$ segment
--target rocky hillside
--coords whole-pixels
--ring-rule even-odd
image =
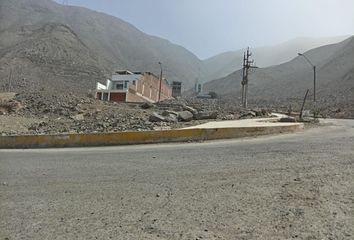
[[[335,104],[339,104],[343,107],[347,106],[353,110],[354,94],[354,36],[346,40],[336,44],[328,45],[313,49],[304,54],[317,66],[317,95],[318,101],[328,105]],[[249,80],[249,95],[250,99],[276,100],[279,99],[293,99],[297,101],[301,100],[305,93],[306,89],[310,89],[310,100],[312,96],[313,76],[313,70],[303,57],[299,56],[286,63],[272,67],[255,69],[251,72]],[[218,79],[204,85],[205,91],[212,90],[221,95],[231,95],[240,97],[242,71],[237,71],[224,78]]]
[[[46,92],[85,93],[89,90],[94,88],[97,81],[105,82],[106,78],[115,70],[127,69],[139,71],[148,71],[159,74],[159,61],[163,62],[164,76],[171,80],[179,80],[183,82],[184,90],[190,89],[198,78],[202,80],[212,80],[228,74],[241,67],[242,59],[242,51],[225,53],[204,61],[199,60],[195,55],[182,47],[171,43],[167,40],[145,34],[130,24],[120,19],[81,7],[63,6],[51,0],[0,0],[0,91],[27,89],[42,90]],[[288,60],[299,51],[303,51],[315,46],[340,40],[340,38],[331,38],[329,39],[298,39],[275,47],[254,49],[254,56],[259,66],[267,66]],[[228,84],[218,82],[218,88],[221,93],[224,84],[227,89]]]
[[[0,49],[0,64],[4,67],[0,69],[0,77],[1,75],[0,88],[12,91],[20,88],[24,88],[30,91],[44,90],[49,93],[62,92],[72,92],[87,93],[88,88],[92,89],[95,85],[95,82],[101,80],[104,74],[101,67],[98,59],[95,55],[77,36],[67,25],[51,23],[50,24],[25,26],[20,28],[7,30],[0,33],[1,45],[7,47]]]
[[[199,68],[203,72],[202,62],[194,55],[185,49],[166,40],[145,34],[130,24],[114,17],[84,8],[79,7],[63,6],[50,0],[0,0],[0,60],[1,64],[0,75],[0,85],[6,85],[9,74],[12,71],[12,81],[20,81],[24,78],[34,84],[45,82],[48,87],[55,89],[57,83],[64,81],[64,85],[70,81],[74,84],[68,87],[74,91],[87,90],[93,87],[96,80],[105,80],[104,74],[108,75],[115,69],[127,69],[159,73],[159,60],[163,63],[165,75],[169,79],[183,81],[185,88],[191,87],[199,73]],[[11,70],[5,62],[11,63],[13,69]]]
[[[338,36],[340,37],[316,38],[297,38],[278,45],[266,47],[252,48],[253,57],[256,61],[257,66],[262,67],[267,67],[287,62],[294,58],[298,52],[305,52],[314,48],[330,44],[337,43],[344,40],[350,36]],[[244,49],[241,50],[226,52],[207,59],[204,62],[206,70],[206,80],[212,80],[226,76],[238,69],[242,68],[242,65]]]

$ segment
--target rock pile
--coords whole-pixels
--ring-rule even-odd
[[[1,135],[26,134],[52,134],[75,133],[115,132],[124,131],[144,131],[158,129],[162,129],[177,128],[199,124],[212,120],[230,120],[242,118],[257,117],[266,115],[268,111],[262,110],[255,110],[244,112],[239,109],[232,104],[227,104],[221,101],[208,99],[191,99],[171,100],[155,104],[147,103],[140,104],[118,103],[104,102],[85,97],[77,97],[72,94],[60,95],[44,95],[39,92],[24,92],[17,95],[9,109],[16,109],[15,111],[6,110],[7,114],[11,114],[18,117],[37,119],[35,123],[32,122],[26,131],[13,129],[9,132],[3,131]]]

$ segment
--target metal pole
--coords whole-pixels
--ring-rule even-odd
[[[159,61],[160,69],[161,67],[160,78],[159,93],[158,102],[160,102],[161,98],[161,94],[162,80],[163,69],[162,68],[162,63],[160,62]]]
[[[313,66],[314,76],[314,102],[316,102],[316,66]]]

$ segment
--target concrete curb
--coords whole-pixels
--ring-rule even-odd
[[[283,126],[247,127],[219,128],[213,128],[205,129],[201,128],[189,129],[164,130],[160,131],[129,132],[107,133],[77,134],[53,135],[2,136],[0,136],[0,149],[42,148],[80,147],[95,146],[128,145],[133,144],[163,143],[170,142],[181,142],[194,141],[237,138],[262,135],[284,133],[294,132],[303,130],[304,126],[303,124],[291,124]]]

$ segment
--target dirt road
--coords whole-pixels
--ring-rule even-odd
[[[201,143],[77,149],[33,150],[0,150],[0,239],[225,239],[354,239],[354,120],[336,120],[329,126],[311,129],[302,133],[227,141]]]

